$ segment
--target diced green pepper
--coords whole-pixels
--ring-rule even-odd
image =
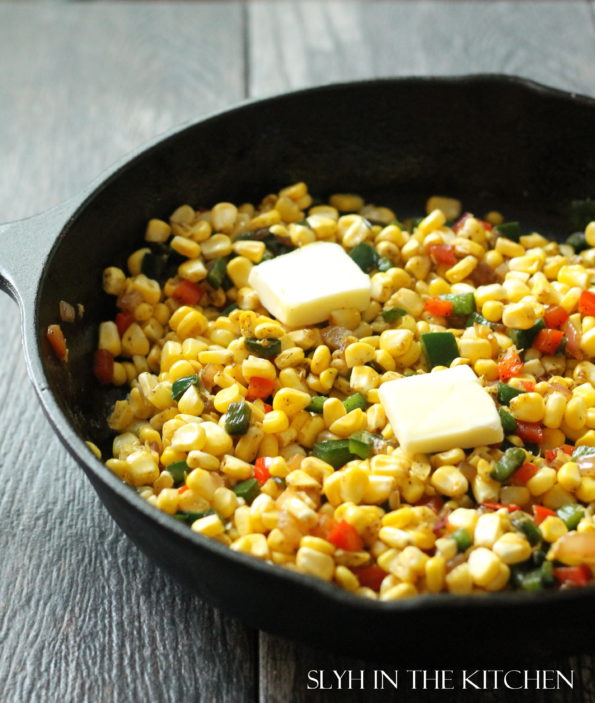
[[[323,408],[324,402],[329,398],[326,396],[313,396],[310,403],[305,409],[308,411],[318,413],[323,413]]]
[[[181,378],[175,381],[172,386],[172,395],[173,399],[177,401],[186,391],[189,387],[198,383],[199,382],[199,378],[198,374],[194,374],[194,375]]]
[[[570,223],[571,229],[584,232],[584,230],[589,223],[595,219],[595,200],[589,199],[583,200],[575,200],[571,202],[570,209]]]
[[[367,458],[372,455],[375,440],[382,439],[379,435],[376,435],[367,431],[361,431],[353,434],[348,438],[348,448],[350,453],[354,454],[363,459]]]
[[[239,309],[239,307],[236,303],[232,303],[222,311],[221,315],[224,316],[229,316],[231,312],[232,312],[237,309]]]
[[[563,520],[569,530],[574,530],[584,516],[585,512],[583,507],[578,504],[571,504],[560,507],[557,512],[558,517]]]
[[[232,403],[229,405],[225,416],[225,428],[229,435],[234,435],[245,434],[249,428],[251,416],[251,409],[247,402],[243,401]]]
[[[577,254],[589,248],[584,231],[578,231],[571,234],[566,240],[565,244],[572,246]]]
[[[509,329],[509,335],[518,350],[529,349],[532,345],[535,338],[541,329],[545,329],[546,325],[543,318],[539,318],[531,328],[525,330],[517,329]]]
[[[490,475],[494,479],[500,482],[506,481],[526,460],[526,453],[521,447],[511,447],[505,451],[503,456],[496,462]]]
[[[192,524],[194,521],[207,516],[210,515],[216,514],[216,511],[210,508],[202,512],[185,512],[181,511],[176,513],[173,517],[178,520],[185,523]]]
[[[454,531],[450,536],[456,541],[457,547],[458,552],[463,552],[467,550],[473,543],[473,539],[469,532],[465,528],[461,528]]]
[[[509,405],[510,401],[515,397],[527,391],[518,389],[511,386],[502,382],[498,382],[497,398],[499,403],[503,405]]]
[[[523,571],[519,570],[515,572],[514,581],[516,586],[523,590],[533,592],[543,590],[544,587],[541,568],[529,571]]]
[[[519,222],[512,221],[508,222],[502,223],[496,226],[497,232],[503,237],[505,237],[514,241],[518,241],[520,234],[520,229]]]
[[[173,463],[164,468],[171,474],[174,481],[174,485],[178,485],[182,483],[185,479],[186,474],[190,472],[190,468],[187,463],[185,460]]]
[[[478,312],[474,312],[469,315],[465,326],[470,327],[474,325],[474,324],[478,324],[486,326],[493,328],[495,323],[489,321]]]
[[[366,242],[359,242],[351,251],[349,255],[362,270],[367,273],[377,266],[378,255],[375,249],[371,245]]]
[[[349,449],[349,440],[345,439],[339,440],[325,440],[318,443],[314,444],[312,452],[315,457],[319,458],[332,466],[336,469],[339,469],[351,460],[353,456]]]
[[[444,294],[438,297],[453,304],[453,315],[470,315],[476,311],[476,307],[475,298],[473,293],[464,293],[460,294]]]
[[[263,338],[261,339],[250,337],[244,339],[245,348],[253,354],[261,358],[270,359],[278,355],[281,351],[281,341],[276,338]]]
[[[551,561],[544,561],[541,566],[541,571],[542,583],[546,586],[552,586],[555,582],[555,578],[553,572],[553,565]]]
[[[210,264],[206,280],[213,288],[217,289],[221,287],[223,283],[227,268],[227,263],[224,257],[218,257]]]
[[[397,307],[393,307],[382,311],[381,315],[386,322],[392,323],[399,319],[408,313],[404,309]]]
[[[499,407],[498,411],[501,421],[503,429],[505,435],[513,434],[516,430],[517,426],[517,423],[515,419],[507,409],[503,407]]]
[[[368,403],[364,395],[360,392],[356,392],[343,400],[344,407],[348,413],[355,409],[359,408],[363,410],[367,409]]]
[[[163,258],[152,253],[146,253],[143,257],[141,263],[141,273],[153,280],[159,280],[165,268],[165,262]]]
[[[450,332],[437,332],[433,333],[421,334],[421,343],[430,367],[441,365],[448,367],[454,359],[459,356],[459,352],[455,336]]]
[[[531,545],[534,546],[540,543],[543,537],[539,528],[529,516],[514,518],[511,521],[513,526],[519,531],[523,533]]]
[[[587,456],[595,454],[595,447],[590,446],[586,445],[581,445],[583,446],[576,447],[573,452],[571,458],[573,461],[581,457]]]
[[[258,481],[254,478],[250,478],[236,484],[233,489],[237,496],[244,498],[247,504],[251,504],[254,499],[260,494],[260,487]]]

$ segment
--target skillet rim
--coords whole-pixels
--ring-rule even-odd
[[[363,598],[313,576],[302,574],[230,549],[226,545],[194,532],[151,505],[112,473],[92,453],[61,410],[51,390],[40,352],[40,335],[37,328],[40,292],[55,252],[79,216],[96,197],[117,178],[126,176],[126,170],[166,142],[202,125],[224,117],[233,116],[255,106],[265,107],[280,101],[350,89],[355,90],[373,85],[416,84],[452,84],[516,86],[534,95],[574,103],[584,104],[595,111],[595,98],[577,92],[551,87],[528,78],[502,73],[469,74],[384,77],[354,81],[334,82],[242,101],[234,106],[211,112],[195,121],[185,123],[163,133],[120,158],[86,186],[81,193],[55,208],[70,213],[63,222],[43,263],[41,273],[35,284],[33,310],[23,310],[23,336],[27,363],[32,381],[48,420],[67,450],[86,473],[91,472],[105,487],[127,503],[130,509],[141,513],[175,538],[185,540],[195,549],[208,549],[217,556],[230,559],[240,566],[250,568],[282,585],[283,581],[293,582],[297,586],[306,587],[321,600],[331,599],[343,607],[397,614],[403,611],[455,609],[460,607],[475,608],[477,612],[498,606],[513,609],[539,608],[565,602],[587,603],[595,594],[595,585],[572,589],[527,594],[520,591],[475,594],[466,596],[447,594],[420,594],[413,598],[395,601],[382,601]]]

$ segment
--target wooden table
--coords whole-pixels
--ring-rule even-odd
[[[0,3],[0,220],[6,221],[39,212],[74,194],[116,158],[167,129],[244,99],[330,81],[390,75],[501,72],[520,74],[562,88],[595,94],[595,4],[587,2],[383,2],[121,3]],[[82,474],[49,428],[27,378],[20,347],[18,308],[5,297],[0,300],[0,391],[1,463],[0,522],[0,700],[9,703],[44,702],[237,701],[368,700],[369,693],[308,694],[306,672],[311,669],[360,669],[360,663],[332,656],[249,629],[192,596],[153,566],[115,526]],[[542,692],[535,701],[595,701],[592,658],[585,655],[557,662],[534,662],[537,667],[574,668],[576,680],[574,691]],[[398,691],[403,700],[460,700],[457,693],[415,694]],[[475,697],[481,701],[519,700],[498,690]]]

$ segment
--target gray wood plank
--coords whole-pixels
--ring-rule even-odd
[[[4,343],[0,361],[0,477],[0,661],[1,701],[8,703],[24,703],[31,700],[87,702],[250,700],[256,695],[255,633],[200,601],[151,564],[115,526],[83,475],[58,442],[41,411],[27,378],[20,348],[18,310],[4,295],[0,300],[0,337]],[[43,209],[76,192],[115,159],[147,139],[175,125],[243,98],[242,11],[239,4],[160,4],[82,5],[50,3],[32,6],[0,5],[0,221],[20,217]]]
[[[249,94],[254,97],[328,82],[394,75],[458,74],[482,72],[501,72],[521,75],[554,86],[595,95],[595,5],[584,2],[416,2],[312,2],[292,3],[255,0],[248,5],[249,29]],[[367,701],[372,691],[308,691],[308,671],[317,669],[367,671],[380,667],[322,652],[261,633],[260,640],[260,700],[264,703],[340,700]],[[574,690],[556,692],[556,702],[595,703],[594,657],[581,656],[536,664],[540,667],[574,671],[576,683]],[[422,702],[433,700],[468,700],[461,692],[414,692],[400,690],[397,696]],[[474,699],[489,702],[519,700],[515,692],[485,691]],[[551,692],[527,694],[530,700],[553,701]],[[377,692],[373,698],[391,700],[393,694]]]

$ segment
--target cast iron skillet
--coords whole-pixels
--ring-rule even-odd
[[[449,78],[409,78],[372,81],[316,88],[251,103],[211,116],[160,140],[112,169],[100,184],[89,187],[82,195],[47,213],[0,228],[0,285],[20,304],[27,368],[45,411],[65,446],[83,469],[114,519],[144,552],[199,595],[251,625],[327,649],[366,658],[387,657],[393,662],[444,662],[450,651],[464,662],[480,653],[491,665],[502,660],[503,651],[512,656],[576,652],[593,646],[595,592],[590,588],[544,594],[508,593],[470,597],[429,595],[394,603],[371,602],[319,581],[252,559],[196,534],[146,503],[98,462],[84,445],[85,438],[109,447],[104,418],[117,392],[99,389],[90,372],[98,321],[113,318],[113,301],[101,292],[101,270],[140,246],[147,218],[167,215],[182,202],[208,207],[220,200],[250,201],[292,182],[307,180],[312,193],[323,195],[344,190],[361,193],[378,204],[394,205],[399,215],[421,211],[428,194],[461,196],[467,209],[497,208],[550,235],[568,234],[565,216],[570,199],[595,196],[595,155],[591,144],[595,130],[595,101],[510,77],[490,75]],[[58,321],[58,304],[61,299],[86,306],[82,322],[64,326],[71,351],[68,366],[56,362],[43,335],[46,326]]]

